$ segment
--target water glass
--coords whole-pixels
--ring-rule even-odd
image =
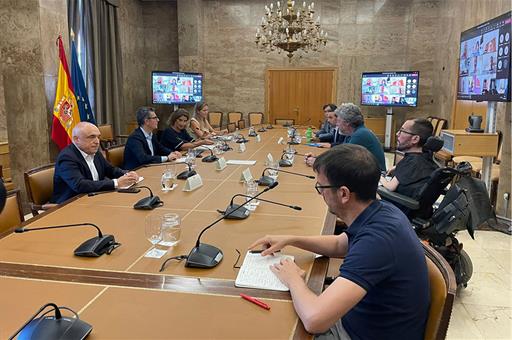
[[[173,189],[176,182],[176,173],[175,169],[172,168],[168,166],[162,175],[161,181],[162,189],[163,192],[167,192]]]
[[[292,152],[288,151],[283,155],[283,159],[288,160],[292,163],[294,162],[295,152]]]
[[[252,181],[245,182],[245,193],[247,196],[251,196],[246,198],[247,201],[251,199],[249,198],[254,196],[258,194],[258,184],[256,181],[252,180]],[[252,211],[256,210],[257,207],[260,203],[258,199],[255,199],[249,202],[250,203],[245,204],[245,208]]]
[[[278,175],[279,163],[279,162],[275,160],[271,162],[269,162],[269,168],[271,168],[267,170],[268,172],[268,176],[275,180],[277,180]]]
[[[189,151],[186,157],[185,162],[187,163],[191,170],[194,170],[196,165],[196,151],[190,150]]]
[[[173,247],[179,243],[181,236],[181,224],[180,215],[173,213],[167,213],[162,216],[161,228],[162,238],[158,245],[167,248]]]
[[[162,239],[162,215],[148,215],[145,220],[145,235],[147,239],[151,242],[154,248]]]

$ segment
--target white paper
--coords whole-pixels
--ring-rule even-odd
[[[247,252],[243,263],[237,276],[235,283],[235,287],[243,287],[282,291],[289,291],[289,290],[270,269],[270,266],[278,263],[283,259],[289,259],[294,260],[293,256],[276,253],[272,256],[263,256],[259,253],[253,253]]]
[[[231,165],[255,165],[256,163],[256,161],[254,160],[228,160],[226,163],[226,164]]]
[[[154,248],[150,250],[144,255],[144,257],[151,258],[162,258],[167,252],[167,250],[163,250],[155,248]]]
[[[253,180],[253,177],[251,172],[249,168],[244,169],[241,174],[240,182],[249,182]]]

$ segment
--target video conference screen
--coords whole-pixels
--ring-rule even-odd
[[[152,100],[153,104],[194,104],[203,100],[203,78],[202,74],[196,73],[168,72],[152,71]]]
[[[362,73],[362,81],[361,104],[372,106],[395,106],[416,107],[417,105],[419,82],[419,71],[408,71],[406,72],[374,72]]]
[[[458,88],[457,99],[483,101],[510,101],[511,61],[511,11],[498,17],[488,21],[461,33],[460,46],[460,54]]]

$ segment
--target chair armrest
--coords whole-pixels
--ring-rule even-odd
[[[397,203],[407,208],[415,210],[419,209],[420,205],[419,201],[416,200],[404,195],[391,191],[384,187],[380,186],[379,186],[377,190],[377,192],[380,196],[382,198],[388,201],[392,202]]]

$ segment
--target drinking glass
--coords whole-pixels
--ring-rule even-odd
[[[171,190],[173,190],[175,182],[176,182],[176,174],[175,165],[167,165],[166,169],[162,175],[161,181],[162,187],[162,191],[167,192]]]
[[[269,168],[271,169],[268,169],[268,176],[275,180],[277,180],[278,175],[279,163],[278,161],[274,160],[271,162],[269,162]]]
[[[168,248],[172,247],[178,244],[180,240],[181,236],[181,224],[180,215],[173,213],[167,213],[162,216],[161,232],[162,236],[161,240],[158,245],[163,247]]]
[[[245,182],[245,193],[248,197],[246,197],[246,201],[250,200],[250,198],[251,197],[253,197],[258,194],[258,184],[256,181],[252,180],[253,181],[249,181]],[[260,203],[258,199],[255,199],[244,205],[249,210],[254,211]]]
[[[155,248],[155,247],[162,239],[162,215],[148,215],[145,220],[145,235],[147,239],[151,242],[153,246],[151,250]]]

